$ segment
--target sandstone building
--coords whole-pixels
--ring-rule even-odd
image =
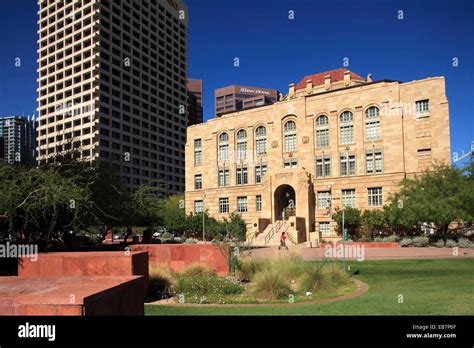
[[[289,84],[289,93],[272,104],[228,114],[188,128],[186,148],[186,213],[198,213],[206,210],[212,217],[221,218],[234,211],[241,214],[248,226],[247,239],[257,244],[275,244],[282,230],[287,231],[291,243],[300,243],[305,241],[338,238],[331,215],[336,207],[356,207],[362,210],[381,208],[403,178],[421,172],[435,161],[450,163],[449,113],[443,76],[407,82],[387,80],[373,81],[370,75],[365,79],[346,69],[338,69],[305,77],[297,85]]]

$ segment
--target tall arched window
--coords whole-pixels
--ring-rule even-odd
[[[340,143],[343,144],[350,144],[354,143],[354,127],[353,116],[352,112],[348,111],[344,111],[340,116]]]
[[[258,156],[266,154],[266,139],[267,141],[266,133],[266,129],[264,126],[260,126],[256,128],[255,133],[255,143],[256,155]]]
[[[373,106],[367,109],[365,114],[366,116],[365,124],[366,126],[366,139],[367,141],[376,140],[380,139],[380,119],[379,110],[377,107]]]
[[[237,159],[241,160],[242,159],[246,159],[247,157],[247,133],[246,131],[242,129],[237,132]]]
[[[329,132],[328,117],[325,115],[321,115],[323,116],[319,116],[316,120],[316,146],[319,147],[324,147],[329,146]]]
[[[229,159],[229,137],[227,133],[221,133],[219,137],[219,153],[218,155],[219,161],[225,161]]]
[[[284,152],[291,152],[296,151],[297,146],[296,129],[296,123],[293,121],[289,121],[285,123],[284,128]]]

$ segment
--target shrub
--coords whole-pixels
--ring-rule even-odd
[[[264,266],[267,261],[260,259],[256,259],[249,257],[242,259],[236,271],[236,277],[241,280],[249,282],[258,271],[262,270]]]
[[[300,285],[300,290],[304,292],[308,291],[315,292],[325,291],[328,290],[328,286],[327,279],[324,274],[322,269],[322,265],[309,265],[301,278]]]
[[[372,241],[370,237],[368,236],[363,236],[359,238],[356,240],[359,242],[370,242]]]
[[[331,289],[332,288],[337,288],[343,285],[349,284],[350,280],[348,274],[346,273],[338,263],[332,263],[328,265],[323,269],[323,273],[327,276],[327,281]]]
[[[464,238],[460,238],[458,241],[458,246],[461,248],[471,248],[473,246],[471,241],[468,239]]]
[[[429,238],[427,237],[421,236],[419,237],[415,237],[413,240],[413,245],[416,247],[427,247],[429,244]]]
[[[148,286],[149,290],[149,294],[154,297],[163,298],[169,297],[171,294],[171,289],[174,282],[174,278],[172,272],[166,265],[155,264],[150,266],[149,271],[149,282]]]
[[[450,248],[455,247],[457,246],[457,242],[451,239],[447,239],[449,240],[446,240],[445,247],[446,247]]]
[[[251,292],[257,297],[263,299],[271,300],[275,300],[283,298],[288,296],[291,292],[289,284],[286,280],[281,273],[274,269],[264,268],[263,270],[255,274],[253,279],[253,283],[251,288]]]
[[[189,238],[185,240],[185,244],[197,244],[197,241],[195,239]]]
[[[210,275],[215,275],[215,272],[207,267],[206,265],[199,263],[194,263],[185,267],[180,273],[181,276],[184,277],[203,276]]]
[[[399,237],[396,235],[391,235],[382,239],[384,240],[382,241],[387,242],[397,242],[399,241]]]
[[[301,256],[295,253],[286,253],[273,260],[265,266],[270,267],[280,273],[283,277],[291,282],[295,281],[304,271],[304,267],[305,263]]]
[[[403,238],[400,242],[400,246],[403,247],[407,247],[412,245],[413,244],[413,240],[410,238]]]
[[[376,237],[374,237],[373,241],[376,242],[383,242],[384,240],[382,237],[378,236]]]
[[[441,248],[445,246],[445,243],[443,239],[439,239],[435,244],[436,247]]]
[[[221,278],[214,274],[206,274],[202,274],[187,276],[179,275],[173,288],[175,296],[184,296],[184,301],[188,303],[206,303],[211,302],[213,303],[222,302],[225,295],[239,294],[243,291],[243,287],[225,278]]]

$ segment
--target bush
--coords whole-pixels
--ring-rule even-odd
[[[403,247],[408,247],[412,245],[413,244],[413,240],[410,238],[403,238],[400,242],[400,246]]]
[[[300,290],[306,292],[306,291],[315,292],[325,291],[328,290],[328,286],[327,280],[324,274],[323,275],[322,265],[311,265],[307,267],[301,279],[300,284]]]
[[[221,278],[214,274],[202,274],[198,275],[187,276],[179,275],[173,288],[174,290],[174,294],[178,296],[184,296],[184,301],[187,303],[222,303],[224,300],[224,296],[238,294],[243,291],[243,287],[225,278]]]
[[[458,241],[458,246],[461,248],[471,248],[473,246],[472,242],[468,239],[464,238],[460,238]]]
[[[441,248],[445,246],[445,243],[443,239],[439,239],[435,244],[436,247]]]
[[[413,240],[413,245],[416,247],[427,247],[429,244],[429,239],[430,238],[421,236],[419,237],[415,237]]]
[[[315,292],[322,292],[336,289],[349,283],[350,281],[349,275],[344,271],[339,263],[332,263],[328,264],[316,265],[311,264],[306,268],[305,272],[301,278],[300,285],[300,290],[304,292],[308,291]]]
[[[269,264],[264,265],[275,270],[285,278],[289,280],[290,282],[294,282],[304,271],[304,267],[305,263],[301,256],[295,253],[286,253],[273,260]]]
[[[374,238],[373,241],[374,242],[383,242],[384,240],[382,237],[378,236]]]
[[[288,282],[281,273],[274,269],[264,268],[263,270],[255,274],[251,288],[251,292],[258,298],[269,300],[275,300],[284,298],[289,296],[291,289]]]
[[[264,266],[267,261],[260,259],[256,259],[249,257],[242,259],[236,271],[236,277],[241,280],[247,282],[251,281],[256,272],[263,270]]]
[[[189,238],[185,240],[185,244],[197,244],[197,241],[195,239]]]
[[[187,266],[180,272],[180,276],[183,277],[205,276],[211,275],[215,275],[215,272],[209,268],[205,265],[200,263],[194,263]]]
[[[449,247],[450,248],[455,247],[457,246],[457,242],[451,239],[447,239],[449,240],[446,240],[445,247]]]
[[[149,294],[154,297],[163,298],[169,297],[171,294],[171,290],[175,280],[171,271],[168,267],[160,264],[156,264],[154,265],[150,265],[149,270],[149,282],[148,286],[149,290]]]
[[[387,242],[397,242],[399,241],[399,237],[396,235],[391,235],[382,239],[384,240],[382,241]]]
[[[340,286],[348,284],[350,281],[348,274],[346,273],[338,263],[332,263],[328,265],[323,269],[323,273],[327,276],[327,281],[330,287],[330,288],[334,289],[340,287]]]

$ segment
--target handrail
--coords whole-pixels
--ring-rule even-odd
[[[277,221],[276,225],[272,227],[268,234],[265,237],[265,245],[267,245],[271,239],[272,239],[275,234],[275,232],[279,229],[281,222],[282,221]]]

